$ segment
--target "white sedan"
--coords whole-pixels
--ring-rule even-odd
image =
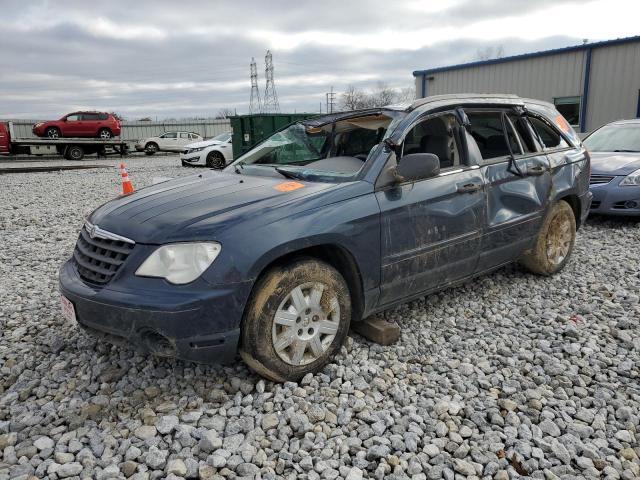
[[[210,168],[221,169],[233,160],[232,136],[230,132],[226,132],[208,140],[192,143],[186,146],[181,154],[181,161],[183,166],[206,166]]]
[[[188,144],[202,140],[201,136],[192,132],[177,132],[166,132],[161,135],[147,138],[141,139],[136,143],[135,147],[137,151],[143,151],[148,155],[152,155],[159,151],[182,152]]]

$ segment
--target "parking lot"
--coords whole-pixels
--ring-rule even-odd
[[[269,383],[249,371],[242,362],[217,367],[153,358],[125,346],[112,346],[96,340],[63,319],[60,312],[57,274],[59,266],[71,255],[83,217],[121,191],[116,167],[62,172],[0,175],[3,204],[0,216],[0,479],[85,477],[110,478],[232,478],[239,477],[331,479],[386,478],[512,478],[532,472],[535,478],[640,478],[640,332],[640,220],[591,218],[578,234],[573,257],[564,271],[550,278],[534,276],[515,266],[386,312],[402,326],[400,342],[384,348],[353,333],[335,362],[298,383]],[[181,167],[178,156],[127,158],[128,171],[136,189],[151,184],[154,178],[190,175],[199,171]],[[112,158],[97,163],[117,164]]]

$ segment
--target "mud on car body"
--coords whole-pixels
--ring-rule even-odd
[[[72,257],[60,270],[60,285],[65,312],[86,328],[113,339],[127,339],[155,353],[203,362],[232,360],[238,351],[250,367],[272,380],[294,380],[325,365],[340,348],[352,322],[515,261],[542,275],[552,274],[564,267],[571,253],[577,229],[589,212],[589,159],[576,134],[551,104],[501,95],[450,95],[425,98],[408,105],[328,115],[295,123],[279,131],[221,171],[212,170],[149,187],[99,207],[86,219]]]

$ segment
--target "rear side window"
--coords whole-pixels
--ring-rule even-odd
[[[484,160],[488,160],[508,156],[512,152],[517,155],[522,153],[519,142],[510,122],[506,122],[506,136],[502,119],[502,112],[498,111],[484,112],[475,112],[466,112],[470,121],[469,132],[476,142]]]
[[[165,134],[160,137],[162,138],[177,138],[177,133],[175,132],[168,132],[170,133],[165,133]]]
[[[109,115],[105,113],[102,113],[98,114],[98,119],[101,120],[107,120],[109,117]]]
[[[180,138],[188,139],[189,138],[189,134],[187,133],[180,133]]]
[[[85,121],[94,121],[99,119],[99,115],[94,113],[86,113],[82,114],[82,119]]]
[[[569,145],[560,134],[559,132],[542,120],[536,117],[527,117],[534,131],[538,136],[545,149],[565,148],[569,147]]]

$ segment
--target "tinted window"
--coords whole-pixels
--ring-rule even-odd
[[[547,149],[568,147],[569,145],[555,129],[542,120],[535,117],[527,117],[534,131],[538,136],[543,145]]]
[[[161,138],[177,138],[177,133],[175,132],[169,132],[162,135]]]
[[[109,115],[105,113],[102,113],[98,114],[98,119],[101,120],[107,120],[109,116]]]
[[[575,96],[573,97],[559,97],[554,99],[554,104],[559,113],[561,113],[566,119],[570,125],[576,126],[580,124],[580,96]]]
[[[498,111],[488,112],[474,112],[467,112],[470,123],[469,132],[475,140],[478,146],[484,160],[508,156],[512,152],[519,155],[521,152],[517,138],[509,122],[507,124],[507,135],[505,136],[502,119],[502,112]],[[507,137],[510,141],[507,145]],[[510,143],[511,152],[509,148]]]
[[[82,114],[82,119],[86,121],[95,121],[99,119],[99,115],[94,113],[86,113]]]
[[[453,128],[457,126],[454,116],[448,114],[426,120],[414,126],[408,133],[405,138],[403,145],[403,155],[418,153],[431,153],[436,155],[440,160],[440,165],[441,169],[451,168],[460,164],[458,152],[455,140],[453,134]]]

